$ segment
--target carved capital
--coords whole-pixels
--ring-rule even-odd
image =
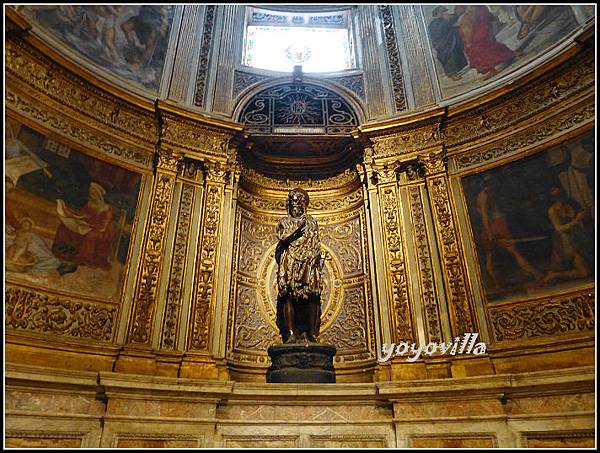
[[[393,163],[380,164],[372,165],[377,174],[377,179],[379,184],[392,184],[398,182],[398,171],[400,167],[399,162],[391,162]]]
[[[426,154],[422,154],[418,156],[418,161],[422,164],[425,171],[426,176],[429,176],[445,172],[446,170],[446,154],[444,150],[430,152]]]
[[[231,169],[230,165],[226,162],[205,160],[204,163],[205,173],[205,177],[207,182],[217,183],[221,183],[223,184],[227,182],[229,173],[230,173]]]
[[[157,152],[156,167],[157,171],[164,171],[177,173],[179,169],[179,166],[182,161],[183,155],[168,148],[163,147]]]

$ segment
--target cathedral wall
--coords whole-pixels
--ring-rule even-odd
[[[429,104],[441,91],[429,79],[407,89],[408,106],[423,109],[392,113],[392,104],[368,104],[375,85],[363,85],[365,121],[352,133],[353,149],[361,149],[358,165],[345,163],[336,174],[316,179],[278,179],[249,168],[240,160],[247,138],[241,124],[185,107],[195,92],[180,81],[158,87],[160,98],[114,84],[49,45],[17,17],[10,16],[6,43],[5,270],[6,445],[13,446],[115,447],[266,446],[460,447],[593,446],[595,337],[595,260],[590,259],[595,229],[595,63],[592,31],[589,27],[535,67],[506,82],[499,79],[476,97],[457,97],[452,104]],[[322,339],[337,346],[336,386],[265,385],[266,348],[279,339],[274,321],[275,222],[285,213],[287,190],[298,185],[310,193],[309,211],[319,222],[326,261],[327,297],[323,300]],[[451,343],[473,332],[486,347],[482,354],[423,354],[414,362],[394,353],[382,360],[389,345]],[[203,47],[188,55],[166,54],[166,63],[182,71],[215,56]],[[235,88],[238,97],[218,101],[231,108],[259,85]],[[578,233],[561,231],[560,216],[573,220],[581,213]],[[208,25],[218,11],[185,6]],[[176,28],[190,20],[178,6],[173,12]],[[399,19],[409,10],[394,11],[389,22],[417,28]],[[213,67],[196,86],[214,87]],[[393,101],[394,83],[385,76],[381,82]],[[197,28],[181,38],[208,40]],[[81,224],[79,216],[93,212],[96,224]],[[578,9],[574,19],[585,24],[590,14]],[[79,237],[93,231],[87,242],[77,242]]]

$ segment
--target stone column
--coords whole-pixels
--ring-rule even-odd
[[[364,71],[366,104],[367,108],[367,119],[387,116],[396,110],[391,103],[393,97],[386,65],[381,64],[386,61],[386,48],[383,38],[383,34],[379,20],[373,20],[379,17],[379,11],[377,5],[360,5],[357,10],[357,16],[356,23],[358,31],[357,45],[359,45],[359,64]]]

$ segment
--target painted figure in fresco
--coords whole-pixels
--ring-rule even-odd
[[[570,148],[562,144],[561,148],[565,154],[570,156],[570,163],[567,169],[559,173],[558,177],[567,197],[578,203],[582,208],[588,212],[592,221],[594,221],[594,214],[595,206],[594,193],[588,181],[587,172],[593,159],[594,143],[589,141],[582,141],[579,147]]]
[[[161,6],[142,6],[137,15],[130,18],[120,26],[125,35],[128,42],[125,52],[125,59],[129,63],[133,69],[138,69],[148,64],[151,60],[158,42],[159,37],[163,36],[165,25],[164,8]]]
[[[548,217],[554,229],[553,236],[553,249],[550,262],[550,270],[544,279],[545,283],[551,284],[558,280],[585,278],[591,275],[595,248],[592,233],[585,228],[584,223],[588,214],[576,202],[568,199],[560,188],[554,187],[550,192],[552,203],[548,210]]]
[[[5,235],[6,257],[6,267],[7,271],[20,272],[43,273],[55,271],[60,266],[60,262],[52,253],[48,245],[43,238],[33,231],[35,225],[33,220],[25,214],[16,213],[13,208],[9,198],[5,198]],[[15,184],[9,176],[5,176],[5,189],[8,196],[15,188]]]
[[[521,24],[517,37],[520,40],[524,39],[532,32],[544,24],[546,20],[549,7],[548,5],[520,5],[515,7],[515,15]]]
[[[63,261],[58,270],[62,274],[75,271],[78,265],[94,266],[108,271],[111,267],[109,260],[112,249],[112,245],[117,233],[113,220],[113,211],[110,205],[104,201],[105,189],[97,183],[91,182],[89,188],[87,204],[79,210],[69,209],[61,199],[57,199],[57,212],[61,222],[57,230],[52,248],[53,253]]]
[[[481,189],[477,197],[477,209],[480,214],[483,225],[481,235],[481,243],[482,247],[485,252],[485,262],[486,270],[494,286],[497,288],[502,284],[495,270],[493,252],[499,248],[506,250],[513,257],[520,268],[527,274],[533,277],[537,283],[542,280],[543,274],[533,266],[519,250],[507,224],[505,216],[498,207],[493,189],[490,183],[491,177],[487,174],[483,179]]]
[[[460,35],[464,44],[464,48],[470,67],[477,70],[477,72],[484,75],[483,79],[486,80],[494,76],[502,69],[510,64],[516,56],[512,50],[502,43],[497,41],[495,37],[497,19],[485,5],[459,5],[455,7],[455,14],[462,14],[457,22]]]
[[[277,229],[278,242],[275,253],[275,258],[278,265],[277,276],[277,324],[283,339],[284,343],[296,343],[300,341],[318,342],[316,338],[319,334],[321,309],[320,299],[323,285],[323,267],[324,263],[322,259],[318,225],[315,219],[306,212],[309,201],[308,193],[302,189],[291,189],[288,195],[288,215],[280,220]]]
[[[463,69],[468,68],[468,62],[465,56],[463,42],[456,25],[458,18],[457,14],[450,14],[445,6],[437,6],[432,13],[433,19],[429,24],[428,29],[432,45],[436,51],[436,55],[443,67],[445,75],[455,81],[463,78],[460,73]]]

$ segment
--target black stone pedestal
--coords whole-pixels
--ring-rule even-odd
[[[336,353],[336,346],[314,343],[295,343],[270,346],[268,351],[272,364],[267,371],[267,383],[336,383],[333,359]]]

